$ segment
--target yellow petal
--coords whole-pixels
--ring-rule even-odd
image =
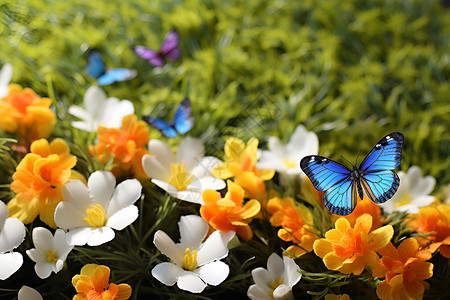
[[[336,229],[332,229],[328,231],[325,234],[326,239],[327,239],[333,242],[339,242],[343,236],[343,232]]]
[[[326,267],[331,270],[339,270],[342,266],[343,263],[345,259],[336,255],[334,252],[330,252],[332,253],[329,253],[323,257],[323,261]]]
[[[335,229],[343,233],[345,233],[348,228],[350,228],[350,224],[348,220],[346,218],[340,217],[335,223]]]
[[[225,162],[220,165],[216,166],[213,170],[213,175],[218,178],[225,179],[235,176],[234,175],[233,173],[229,171],[229,163]]]
[[[80,273],[81,275],[85,275],[91,277],[93,276],[95,271],[99,265],[95,264],[87,264],[83,266]]]
[[[39,206],[40,204],[38,199],[34,198],[27,202],[20,205],[17,201],[17,196],[7,203],[7,205],[9,212],[9,216],[11,217],[20,219],[24,224],[28,224],[34,221],[37,216],[39,212]]]
[[[34,141],[30,146],[30,151],[33,153],[35,153],[43,157],[46,157],[51,154],[51,152],[49,144],[47,140],[42,138],[41,139]]]
[[[69,154],[70,152],[69,146],[68,145],[64,140],[60,138],[55,138],[50,144],[50,149],[51,153],[58,154]]]
[[[262,180],[265,181],[272,179],[275,173],[275,171],[273,170],[258,170],[256,175]]]
[[[375,251],[384,247],[389,243],[392,238],[394,231],[392,226],[391,225],[387,225],[382,227],[381,227],[369,233],[368,239],[368,243],[367,247],[370,251],[371,250]]]
[[[398,252],[400,260],[405,260],[410,257],[414,257],[419,247],[419,244],[416,239],[412,238],[408,238],[403,241],[398,248]]]
[[[118,292],[115,299],[113,300],[126,300],[130,298],[132,291],[132,287],[127,284],[119,284],[118,287]]]
[[[365,213],[357,218],[356,221],[355,225],[354,227],[357,232],[362,231],[367,234],[369,233],[373,223],[373,219],[371,215],[367,213]]]
[[[243,206],[244,211],[240,215],[243,219],[247,219],[252,217],[259,213],[261,206],[260,202],[257,200],[253,199],[249,201]]]
[[[319,239],[314,242],[313,247],[314,251],[316,255],[322,258],[324,258],[324,256],[332,252],[334,252],[332,244],[329,240],[325,239]]]
[[[228,139],[227,140],[225,146],[225,154],[228,160],[239,162],[241,161],[241,156],[243,155],[245,148],[245,146],[242,140],[232,137]]]

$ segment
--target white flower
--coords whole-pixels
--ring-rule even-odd
[[[391,213],[395,211],[404,211],[413,214],[418,213],[420,207],[427,206],[433,202],[436,199],[428,194],[434,189],[436,181],[434,177],[430,176],[422,177],[422,172],[419,166],[411,166],[407,172],[399,171],[398,175],[400,179],[400,183],[396,194],[388,201],[379,206],[387,213]]]
[[[79,180],[70,180],[63,186],[62,193],[65,201],[60,202],[55,211],[55,221],[58,227],[70,230],[67,234],[67,242],[71,245],[82,245],[97,246],[112,240],[115,236],[113,229],[117,230],[121,230],[135,221],[138,216],[138,208],[133,204],[140,198],[142,186],[137,179],[131,179],[123,181],[115,188],[116,180],[114,176],[111,172],[103,171],[96,171],[88,178],[88,188]]]
[[[231,231],[225,232],[219,231],[215,231],[202,243],[208,232],[209,227],[208,223],[198,216],[194,215],[182,216],[178,224],[180,232],[180,243],[174,243],[170,237],[164,232],[160,230],[155,233],[154,240],[155,246],[165,255],[173,261],[157,264],[152,270],[152,275],[165,285],[172,286],[176,283],[179,288],[194,293],[201,293],[208,284],[215,286],[223,282],[227,277],[229,273],[229,266],[219,260],[226,257],[228,254],[227,243],[234,237],[235,232]]]
[[[0,271],[0,279],[3,280],[8,278],[18,270],[23,265],[23,258],[21,254],[16,252],[12,252],[12,250],[19,246],[23,241],[26,234],[24,225],[21,220],[14,218],[8,218],[9,212],[7,207],[0,199]]]
[[[281,257],[275,253],[272,253],[268,259],[267,264],[267,270],[261,267],[257,268],[252,271],[252,276],[255,284],[250,286],[247,292],[248,297],[252,299],[265,300],[270,300],[274,299],[279,300],[287,300],[294,299],[294,296],[292,292],[292,287],[297,284],[301,277],[299,271],[300,269],[297,265],[294,260],[286,256]]]
[[[33,242],[36,248],[31,249],[26,251],[27,255],[36,263],[35,268],[36,273],[42,280],[50,276],[51,272],[58,273],[63,267],[68,254],[73,249],[74,245],[68,245],[66,241],[66,233],[61,229],[57,229],[54,235],[47,229],[42,227],[35,227],[32,233]]]
[[[256,165],[260,169],[271,169],[283,174],[292,176],[301,174],[305,176],[300,167],[300,160],[307,155],[314,155],[318,154],[318,140],[317,135],[313,132],[307,131],[303,125],[298,125],[290,138],[289,142],[285,145],[282,145],[278,137],[269,136],[268,143],[269,151],[261,151],[261,155]]]
[[[7,64],[4,64],[0,72],[0,98],[3,98],[9,95],[9,83],[12,77],[13,71],[12,65],[9,63],[5,63]]]
[[[97,86],[91,86],[86,92],[84,96],[84,105],[86,109],[75,105],[69,107],[68,112],[74,116],[79,118],[83,121],[75,121],[71,122],[72,126],[79,129],[90,132],[95,132],[100,125],[108,128],[120,128],[122,125],[121,121],[124,116],[132,114],[135,112],[133,104],[128,100],[120,100],[114,97],[106,98],[106,94]]]
[[[18,300],[43,300],[43,298],[40,294],[39,292],[32,288],[27,286],[22,286],[18,293]]]
[[[177,153],[176,159],[168,144],[156,139],[149,140],[148,148],[152,155],[144,155],[142,162],[143,168],[147,175],[152,178],[152,182],[169,193],[173,197],[190,202],[203,204],[202,192],[207,189],[219,190],[225,187],[224,181],[212,175],[212,169],[222,162],[214,157],[204,157],[204,147],[202,142],[198,139],[190,137],[186,137],[180,142]]]

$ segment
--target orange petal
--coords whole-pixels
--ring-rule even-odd
[[[110,269],[105,266],[101,265],[96,268],[92,277],[91,278],[92,283],[96,291],[102,291],[108,288],[108,285],[110,273]]]
[[[416,239],[412,238],[408,238],[403,241],[402,242],[398,248],[399,259],[404,262],[410,257],[414,257],[418,250],[419,246],[419,244]]]

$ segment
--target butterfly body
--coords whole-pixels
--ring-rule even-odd
[[[173,121],[167,122],[161,119],[153,117],[145,116],[144,115],[143,120],[160,131],[162,135],[168,138],[176,138],[179,134],[184,134],[188,132],[193,127],[194,123],[194,118],[192,115],[192,109],[189,98],[186,97],[180,104],[175,114]]]
[[[87,63],[85,67],[85,71],[92,77],[96,78],[97,82],[100,86],[107,85],[111,84],[115,82],[119,82],[131,79],[137,76],[137,71],[133,69],[119,68],[107,69],[101,54],[97,49],[93,49],[88,52],[87,57]]]
[[[355,166],[351,169],[338,162],[322,156],[317,155],[307,156],[302,159],[300,163],[301,168],[310,179],[316,189],[325,192],[324,197],[324,203],[328,210],[335,214],[342,215],[349,215],[355,208],[358,195],[362,200],[365,194],[375,203],[383,203],[390,199],[398,189],[400,179],[393,170],[399,166],[401,161],[401,154],[404,138],[402,133],[398,132],[393,132],[380,139],[363,160],[359,167]]]
[[[178,45],[178,32],[173,28],[164,38],[160,50],[156,51],[148,48],[144,46],[138,46],[132,47],[135,53],[142,58],[147,60],[150,64],[156,67],[160,67],[163,66],[166,60],[175,61],[179,59],[181,55],[181,51]]]

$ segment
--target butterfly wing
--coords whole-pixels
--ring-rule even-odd
[[[144,122],[145,121],[153,127],[159,130],[165,137],[170,138],[176,138],[178,135],[175,129],[168,123],[163,120],[157,118],[145,116],[143,118]]]
[[[87,57],[87,63],[85,67],[85,71],[91,76],[95,78],[99,77],[106,72],[106,69],[104,61],[101,54],[98,50],[94,49],[93,49],[88,52]]]
[[[169,60],[177,60],[180,58],[181,52],[180,48],[178,47],[179,39],[178,32],[174,29],[173,28],[164,38],[161,47],[160,51],[161,55],[162,55]]]
[[[117,68],[113,69],[108,69],[105,73],[101,75],[97,78],[97,82],[100,86],[107,85],[111,84],[115,82],[120,82],[128,80],[133,78],[137,76],[137,71],[133,69]]]
[[[324,198],[324,204],[330,212],[340,215],[347,215],[352,212],[356,205],[357,198],[356,189],[356,185],[351,176],[351,170],[339,163],[323,156],[314,155],[304,157],[300,163],[301,168],[311,181],[316,189],[320,191],[325,191]]]
[[[361,176],[360,180],[361,184],[369,198],[376,203],[383,203],[390,199],[394,195],[398,188],[400,180],[397,174],[392,170],[398,167],[401,162],[401,153],[404,140],[403,134],[399,132],[393,132],[379,140],[367,155],[360,165]]]
[[[149,61],[149,63],[156,67],[161,67],[164,63],[163,59],[160,54],[159,52],[155,51],[143,46],[135,46],[134,48],[133,46],[133,51],[140,57]]]
[[[186,97],[181,103],[178,108],[175,114],[174,121],[174,126],[176,130],[179,134],[184,134],[191,130],[194,124],[194,118],[192,115],[192,109],[191,104],[189,98]]]

